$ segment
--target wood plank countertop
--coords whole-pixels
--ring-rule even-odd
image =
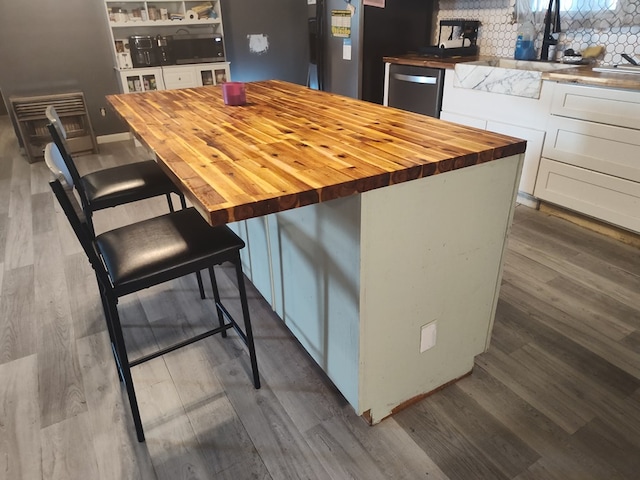
[[[387,63],[412,66],[446,69],[453,69],[457,63],[462,63],[480,60],[482,58],[478,56],[456,57],[439,58],[416,54],[407,54],[405,55],[383,57],[383,61]]]
[[[213,226],[321,202],[522,153],[527,145],[523,140],[442,121],[429,117],[316,90],[281,81],[270,80],[246,84],[247,105],[241,106],[224,106],[220,86],[113,95],[106,97],[114,110],[130,127],[134,135],[152,152],[167,173],[182,189],[191,202]]]

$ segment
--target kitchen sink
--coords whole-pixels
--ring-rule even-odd
[[[539,99],[544,73],[557,71],[577,67],[578,65],[536,61],[527,61],[504,58],[490,59],[456,64],[455,68],[454,87],[465,88],[501,94]]]

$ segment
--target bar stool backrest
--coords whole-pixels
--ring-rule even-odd
[[[49,105],[45,110],[45,114],[50,123],[54,125],[58,129],[60,136],[66,140],[67,138],[67,133],[65,128],[61,121],[57,112],[53,106]]]
[[[73,194],[73,190],[62,186],[60,180],[56,179],[49,183],[72,228],[83,248],[98,278],[98,281],[103,285],[109,285],[110,281],[106,270],[98,254],[95,246],[93,234],[86,221],[83,211],[77,201]]]
[[[71,188],[74,186],[74,181],[64,160],[63,157],[58,148],[54,143],[49,143],[45,146],[44,153],[44,158],[46,164],[56,179],[60,180],[64,180],[64,186]]]

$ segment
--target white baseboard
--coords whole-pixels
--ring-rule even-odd
[[[516,202],[518,203],[534,209],[538,209],[540,204],[540,200],[524,192],[519,191],[517,197]]]
[[[131,140],[132,136],[129,132],[125,132],[121,133],[113,134],[97,136],[96,139],[97,143],[100,144],[123,141]]]

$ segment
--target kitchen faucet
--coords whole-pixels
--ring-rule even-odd
[[[549,61],[549,47],[552,45],[557,45],[557,38],[552,37],[552,33],[561,33],[560,20],[560,0],[549,0],[549,5],[545,16],[543,40],[541,51],[540,60],[545,61]]]

